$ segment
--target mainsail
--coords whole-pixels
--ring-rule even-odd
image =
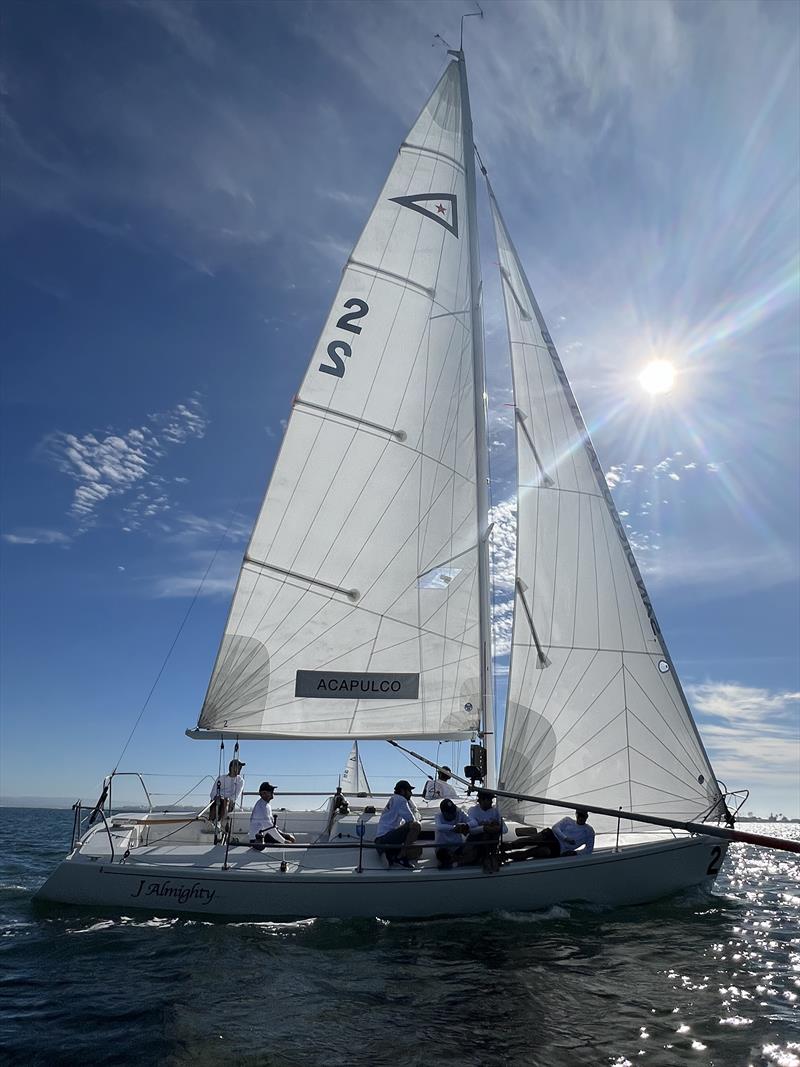
[[[625,809],[673,819],[694,820],[719,807],[720,791],[665,646],[648,595],[564,370],[512,243],[492,191],[489,187],[512,357],[518,464],[517,552],[514,625],[499,787],[514,792]],[[553,817],[527,804],[517,809],[535,822]]]
[[[478,727],[480,714],[479,522],[473,376],[473,275],[466,173],[472,162],[458,61],[450,64],[402,146],[377,203],[344,270],[342,281],[292,410],[281,451],[243,563],[222,643],[194,737],[225,733],[246,737],[467,737]]]

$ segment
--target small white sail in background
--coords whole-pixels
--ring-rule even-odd
[[[403,144],[376,205],[353,252],[293,408],[281,450],[244,562],[195,737],[214,729],[248,737],[468,737],[479,725],[480,709],[478,538],[472,328],[472,287],[459,64],[451,63]]]
[[[677,820],[697,819],[718,806],[720,791],[660,633],[651,604],[572,391],[489,186],[512,358],[518,463],[517,553],[514,627],[499,787],[511,791],[631,810]],[[552,815],[524,804],[517,809],[539,823]],[[601,830],[607,820],[593,819]]]
[[[357,740],[354,742],[342,773],[340,783],[345,792],[358,794],[370,792],[369,784],[360,757]]]

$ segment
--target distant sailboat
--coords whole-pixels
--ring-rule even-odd
[[[371,793],[370,786],[360,757],[357,739],[353,744],[343,771],[340,778],[340,785],[344,792],[357,795]]]
[[[418,916],[535,909],[570,899],[615,905],[650,900],[715,879],[729,839],[768,841],[718,825],[730,818],[723,789],[711,768],[567,378],[490,188],[513,370],[518,462],[518,535],[513,642],[499,783],[495,773],[489,582],[488,460],[473,138],[463,52],[458,51],[410,131],[352,254],[293,407],[280,453],[242,565],[225,630],[197,727],[189,736],[214,740],[353,739],[354,746],[340,785],[351,807],[336,793],[327,812],[281,812],[297,843],[257,852],[247,846],[247,813],[233,814],[221,845],[202,835],[203,813],[105,814],[82,837],[39,892],[40,899],[232,916]],[[439,871],[429,849],[416,870],[386,869],[373,848],[378,805],[356,803],[364,791],[357,739],[472,740],[471,779],[498,790],[512,835],[553,820],[577,802],[591,810],[598,835],[594,853],[509,864],[493,874],[467,867]]]

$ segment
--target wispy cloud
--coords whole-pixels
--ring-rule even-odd
[[[69,534],[58,530],[35,528],[21,528],[15,532],[3,533],[1,538],[11,544],[27,545],[46,544],[59,544],[66,545],[70,543],[72,539]]]
[[[108,499],[135,493],[124,510],[128,529],[140,525],[142,520],[169,509],[171,505],[165,490],[165,479],[151,473],[171,449],[203,436],[207,423],[200,400],[194,397],[170,410],[149,415],[144,423],[123,432],[109,432],[104,435],[89,433],[82,436],[63,432],[52,433],[40,445],[39,453],[77,483],[69,515],[77,522],[79,532],[85,531],[97,522],[98,510]]]
[[[208,518],[189,513],[171,515],[167,522],[163,523],[159,534],[162,545],[168,550],[171,545],[179,550],[175,563],[166,573],[146,578],[139,588],[148,596],[158,599],[195,597],[228,598],[233,593],[245,545],[252,527],[252,519],[236,513],[226,520]]]
[[[717,774],[731,789],[759,785],[768,785],[773,788],[786,787],[797,798],[800,794],[800,692],[777,691],[730,682],[707,682],[686,686],[686,693],[702,724],[702,733]]]

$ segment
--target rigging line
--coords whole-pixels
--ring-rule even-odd
[[[209,563],[186,611],[178,629],[145,700],[114,767],[114,773],[117,769],[147,708],[164,671],[208,576],[216,560],[223,543],[231,529],[237,510],[239,501],[237,501],[226,528],[221,536]]]
[[[423,756],[406,749],[396,741],[390,738],[385,738],[386,742],[401,752],[408,762],[419,772],[425,774],[423,763],[438,770],[437,764]]]

